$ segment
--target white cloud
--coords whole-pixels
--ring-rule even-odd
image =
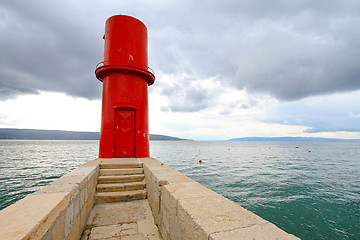
[[[218,86],[220,94],[215,96],[217,100],[213,107],[199,112],[165,112],[160,109],[168,104],[168,98],[160,94],[160,89],[156,89],[156,85],[152,85],[153,89],[149,97],[150,133],[168,135],[197,140],[225,140],[240,137],[262,136],[266,137],[277,136],[327,137],[340,138],[360,138],[360,132],[353,132],[336,130],[330,131],[307,132],[310,128],[311,124],[316,125],[319,118],[315,118],[314,122],[309,122],[309,118],[318,108],[323,108],[323,112],[317,116],[327,113],[338,116],[341,108],[349,105],[349,101],[354,101],[354,94],[337,96],[330,98],[320,97],[286,105],[271,98],[250,96],[245,92],[234,89],[222,88]],[[0,102],[0,127],[6,128],[10,127],[19,128],[67,130],[84,131],[100,131],[101,103],[98,99],[93,101],[82,98],[74,98],[61,93],[47,92],[42,92],[37,95],[27,95]],[[354,114],[355,111],[351,111],[343,118],[348,118],[358,122],[358,114]],[[257,102],[248,108],[243,108],[242,104],[249,101]],[[283,120],[278,122],[268,121],[275,118]],[[232,108],[232,101],[236,101]],[[221,113],[224,109],[229,111]],[[336,123],[338,128],[341,123]],[[356,110],[355,104],[352,110]],[[210,79],[208,85],[212,84]],[[216,84],[212,87],[216,89]],[[308,108],[306,112],[303,108]]]
[[[358,119],[360,119],[360,113],[357,113],[349,112],[348,115],[349,118]]]
[[[268,120],[274,122],[289,124],[303,125],[312,128],[307,131],[312,133],[321,132],[360,132],[360,122],[358,121],[356,113],[360,112],[360,105],[356,103],[360,102],[360,91],[352,91],[354,92],[340,93],[323,96],[312,97],[293,102],[279,104],[271,115],[267,116]]]
[[[86,131],[99,131],[100,127],[101,109],[101,100],[90,100],[83,98],[77,98],[66,95],[62,93],[46,92],[40,92],[40,94],[34,95],[26,95],[0,102],[0,110],[1,114],[0,127],[5,128],[11,127],[18,128],[41,129],[65,130]]]

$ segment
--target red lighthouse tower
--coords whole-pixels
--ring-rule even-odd
[[[104,40],[105,40],[104,55],[104,61],[98,64],[95,73],[97,78],[103,82],[102,107],[102,114],[100,140],[99,158],[121,158],[134,157],[138,158],[149,157],[148,105],[148,86],[154,83],[155,77],[152,71],[148,66],[147,45],[147,27],[140,21],[132,17],[123,15],[116,15],[109,18],[106,22]]]

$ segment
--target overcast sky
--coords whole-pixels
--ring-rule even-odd
[[[103,43],[104,25],[107,18],[120,13],[138,18],[147,26],[149,43],[149,66],[155,71],[156,81],[149,89],[150,121],[150,133],[168,135],[199,140],[221,140],[238,137],[301,136],[355,138],[360,138],[360,0],[290,0],[176,1],[112,1],[96,0],[78,1],[13,0],[0,2],[0,128],[24,128],[93,131],[99,131],[100,125],[102,84],[94,77],[95,64],[103,60]]]

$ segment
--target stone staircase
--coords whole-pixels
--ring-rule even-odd
[[[142,199],[146,199],[147,195],[145,186],[144,173],[142,163],[100,163],[100,173],[98,179],[98,184],[96,188],[95,203],[97,204],[113,202],[125,201],[129,201]]]

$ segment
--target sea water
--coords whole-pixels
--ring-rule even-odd
[[[273,223],[282,229],[303,239],[360,239],[360,143],[324,143],[302,142],[208,142],[186,141],[150,141],[151,156],[167,164],[209,188],[228,198],[265,219]],[[98,151],[98,141],[40,141],[0,140],[0,209],[4,208],[70,171],[85,162],[96,158]]]
[[[38,190],[49,183],[74,169],[84,163],[95,158],[98,153],[98,141],[65,141],[59,140],[55,141],[31,140],[0,140],[0,210],[14,203],[25,196]]]

